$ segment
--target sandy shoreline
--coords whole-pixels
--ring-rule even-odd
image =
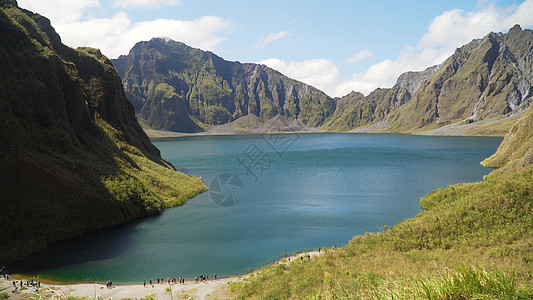
[[[171,299],[170,291],[172,291],[173,299],[227,299],[235,296],[231,293],[229,283],[241,281],[249,277],[252,273],[243,275],[221,278],[195,283],[194,280],[186,280],[184,284],[168,284],[165,277],[165,282],[161,284],[154,283],[152,288],[147,281],[146,286],[141,283],[127,283],[113,284],[113,288],[107,288],[105,283],[85,283],[65,284],[41,283],[41,287],[39,293],[44,299],[66,299],[71,296],[77,299],[140,299],[144,298],[153,299]],[[10,299],[38,299],[34,288],[23,286],[27,288],[20,289],[20,279],[11,277],[8,281],[0,277],[0,294],[7,293]],[[278,264],[296,263],[314,256],[324,253],[324,251],[311,251],[297,254],[284,258],[273,263]],[[13,280],[18,280],[17,285],[19,286],[18,291],[14,294]],[[22,283],[26,283],[25,278]]]

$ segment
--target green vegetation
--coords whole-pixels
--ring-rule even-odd
[[[127,56],[122,56],[113,61],[123,81],[127,97],[134,105],[141,122],[152,129],[156,129],[183,132],[197,132],[204,131],[212,126],[225,124],[247,116],[254,116],[264,122],[280,114],[292,121],[297,118],[307,125],[315,127],[322,124],[331,117],[335,109],[335,101],[317,89],[287,77],[276,71],[262,65],[226,61],[210,52],[205,52],[175,41],[156,38],[149,41],[137,43]],[[257,120],[250,118],[237,123],[237,130],[256,126]]]
[[[4,293],[0,293],[0,299],[7,299],[9,298],[9,294],[6,292],[2,292]]]
[[[304,299],[313,297],[326,298],[419,299],[464,299],[497,297],[512,299],[533,297],[533,203],[532,199],[533,179],[533,165],[512,175],[489,176],[486,182],[454,186],[436,191],[421,199],[426,211],[412,219],[403,221],[381,233],[355,237],[347,246],[334,250],[328,250],[326,254],[311,261],[295,262],[288,265],[277,265],[263,269],[247,283],[237,284],[232,288],[239,293],[241,298],[265,298],[278,299],[299,298]]]
[[[142,300],[155,300],[156,298],[156,294],[150,294],[143,298],[140,299]]]
[[[128,99],[134,104],[140,119],[148,128],[184,132],[202,132],[213,126],[226,124],[247,116],[255,116],[264,122],[278,115],[284,116],[290,122],[297,119],[307,126],[316,127],[326,131],[339,132],[365,128],[379,123],[379,128],[373,131],[384,132],[420,133],[464,120],[466,126],[471,120],[476,123],[460,130],[466,135],[504,135],[513,123],[509,120],[502,122],[480,122],[509,116],[513,112],[528,106],[532,97],[527,91],[531,89],[531,83],[526,79],[531,73],[531,55],[528,45],[533,39],[533,31],[515,26],[506,34],[491,33],[482,39],[473,41],[460,48],[443,63],[420,72],[407,72],[401,75],[392,88],[378,88],[366,96],[353,92],[341,98],[332,99],[318,90],[286,77],[279,73],[262,65],[229,62],[211,53],[189,47],[181,43],[159,39],[138,43],[127,56],[122,56],[113,61],[123,81]],[[250,131],[257,121],[250,119],[233,125],[237,131]]]
[[[376,299],[533,299],[533,169],[529,150],[533,142],[531,138],[533,115],[532,106],[506,137],[496,154],[486,161],[501,161],[501,156],[512,154],[501,168],[486,176],[483,182],[460,184],[436,190],[420,200],[424,211],[411,219],[405,220],[391,227],[385,226],[381,233],[368,233],[363,236],[356,236],[344,247],[334,250],[328,249],[324,255],[309,260],[297,261],[290,264],[279,264],[264,268],[246,282],[232,284],[232,290],[242,299],[335,299],[339,298]]]
[[[479,136],[504,136],[512,127],[516,123],[517,119],[515,116],[510,118],[503,119],[497,120],[488,120],[488,122],[484,122],[477,124],[475,123],[470,127],[466,130],[464,135]]]
[[[250,114],[252,115],[248,115],[241,117],[233,122],[232,121],[232,126],[238,130],[246,131],[255,129],[259,127],[263,124],[262,120],[258,117],[254,115]]]
[[[517,287],[513,274],[503,274],[499,272],[488,273],[487,271],[470,266],[465,266],[453,271],[448,271],[434,279],[423,278],[418,280],[418,284],[411,293],[418,298],[427,299],[482,299],[487,298],[510,299],[526,299],[530,296],[526,290]]]
[[[481,163],[484,165],[490,167],[496,168],[498,167],[507,171],[517,170],[533,163],[533,143],[531,142],[533,139],[533,111],[529,108],[518,121],[513,126],[505,137],[497,152],[492,156]]]
[[[139,217],[159,214],[164,208],[180,204],[206,189],[201,179],[175,172],[173,166],[161,158],[159,151],[149,140],[135,119],[134,109],[126,98],[119,78],[111,62],[96,49],[88,48],[71,49],[62,44],[59,37],[46,18],[20,9],[13,2],[0,2],[0,52],[4,62],[0,66],[0,106],[2,110],[0,121],[1,146],[0,151],[0,217],[4,232],[0,237],[0,262],[10,263],[32,252],[45,248],[49,243],[70,238],[91,230],[119,224]]]
[[[412,98],[397,110],[393,111],[388,118],[389,130],[397,132],[404,132],[425,131],[427,126],[437,124],[441,126],[450,124],[456,120],[464,120],[473,116],[476,121],[498,118],[506,115],[520,105],[528,105],[530,97],[522,100],[520,89],[516,84],[531,72],[531,66],[526,63],[516,67],[514,61],[528,61],[530,55],[526,41],[533,39],[533,30],[522,30],[519,26],[515,26],[506,34],[499,34],[491,33],[482,39],[473,41],[460,48],[440,66],[438,70],[421,85]],[[499,134],[508,129],[509,123],[505,124],[492,123],[476,129],[472,132],[466,132],[467,135],[484,134]]]

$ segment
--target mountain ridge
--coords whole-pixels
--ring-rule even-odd
[[[463,130],[455,130],[464,134],[489,134],[504,135],[511,125],[501,120],[523,113],[532,101],[533,81],[532,51],[533,31],[516,25],[506,33],[492,33],[458,48],[453,55],[441,64],[421,71],[411,71],[401,74],[392,88],[378,88],[365,96],[355,91],[343,97],[332,98],[312,87],[289,78],[263,65],[226,61],[213,53],[200,50],[172,40],[156,39],[146,42],[139,42],[128,54],[113,61],[123,81],[129,99],[136,105],[138,116],[144,124],[153,129],[188,132],[208,131],[211,127],[230,123],[245,115],[254,114],[265,122],[279,114],[287,118],[289,122],[297,119],[307,126],[333,132],[356,131],[366,132],[368,126],[382,132],[415,133],[427,131],[457,123],[453,128],[468,124]],[[167,98],[155,97],[153,92],[159,85],[167,94]],[[177,50],[161,53],[161,47],[153,45],[165,43]],[[218,94],[209,92],[204,83],[197,81],[201,76],[203,81],[210,81],[211,90],[223,90]],[[294,93],[284,88],[287,81],[300,88]],[[191,125],[182,127],[167,123],[169,119]],[[453,134],[453,130],[446,131],[444,127],[440,132]],[[316,94],[309,99],[307,91]],[[194,81],[187,77],[193,73]],[[151,50],[152,56],[144,55]],[[198,87],[204,91],[198,94]],[[196,101],[202,97],[208,100]],[[287,95],[294,95],[291,100]]]
[[[330,117],[334,109],[334,102],[332,98],[315,88],[285,76],[278,72],[263,65],[226,61],[212,53],[189,47],[182,43],[158,38],[149,41],[137,43],[127,56],[122,56],[113,61],[123,80],[128,99],[136,106],[137,112],[143,123],[155,129],[172,130],[182,129],[187,132],[195,132],[204,131],[210,127],[227,123],[249,114],[253,114],[266,121],[280,114],[284,116],[290,121],[298,119],[306,125],[317,127]]]

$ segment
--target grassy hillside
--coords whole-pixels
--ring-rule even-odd
[[[97,50],[89,48],[72,49],[65,46],[46,18],[19,8],[16,1],[0,0],[0,108],[0,217],[2,232],[0,236],[0,264],[6,264],[45,247],[52,242],[74,237],[90,230],[122,223],[138,217],[158,214],[166,207],[178,204],[206,189],[201,179],[176,172],[172,165],[162,159],[158,149],[152,144],[135,119],[134,109],[125,96],[120,79],[110,61]]]
[[[497,152],[494,155],[482,162],[483,165],[495,168],[501,167],[502,171],[504,170],[509,171],[519,169],[531,164],[533,161],[533,111],[529,109],[520,120],[516,122],[505,137]]]
[[[529,108],[525,115],[508,134],[496,154],[487,161],[496,162],[503,167],[486,176],[483,182],[460,184],[437,190],[422,198],[421,203],[424,211],[411,219],[405,220],[391,227],[385,226],[381,233],[368,233],[363,236],[356,236],[345,247],[326,250],[326,254],[311,260],[297,261],[287,265],[278,265],[265,268],[247,282],[235,284],[232,288],[242,299],[404,299],[533,299],[533,167],[531,159],[533,108]]]

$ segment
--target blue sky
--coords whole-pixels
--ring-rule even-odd
[[[401,73],[411,70],[419,70],[440,63],[458,47],[476,38],[480,38],[491,31],[504,32],[517,23],[524,28],[533,28],[533,0],[425,1],[378,0],[374,1],[345,0],[331,1],[267,1],[165,0],[17,0],[20,6],[47,16],[62,37],[64,43],[72,47],[90,46],[102,49],[103,53],[112,58],[127,53],[136,42],[154,37],[168,37],[205,50],[209,50],[228,60],[262,63],[274,68],[289,76],[317,87],[332,96],[342,96],[353,90],[367,94],[376,87],[391,87]]]

